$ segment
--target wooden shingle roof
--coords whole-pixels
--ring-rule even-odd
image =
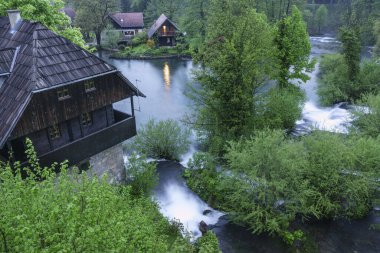
[[[56,34],[37,22],[22,21],[16,32],[11,32],[8,17],[0,17],[0,72],[10,72],[7,78],[0,89],[0,148],[2,148],[9,137],[12,131],[29,102],[33,94],[42,91],[77,82],[89,78],[116,72],[118,72],[116,68],[64,38]],[[136,89],[128,80],[127,84],[134,90],[136,95],[144,96],[141,92]]]

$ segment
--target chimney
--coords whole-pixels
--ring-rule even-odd
[[[9,10],[7,11],[10,22],[11,27],[11,31],[13,31],[13,32],[17,30],[17,27],[22,19],[19,10]]]

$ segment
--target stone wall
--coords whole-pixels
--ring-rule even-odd
[[[120,184],[125,182],[126,178],[126,174],[124,164],[123,153],[123,149],[122,144],[119,144],[95,155],[89,159],[90,166],[89,173],[97,175],[100,178],[107,174],[109,183],[114,184]]]

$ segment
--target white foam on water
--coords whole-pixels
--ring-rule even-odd
[[[348,127],[352,119],[352,114],[348,110],[340,108],[339,105],[333,107],[329,107],[323,108],[316,106],[313,102],[309,101],[305,103],[304,108],[302,114],[302,120],[297,121],[297,125],[306,123],[310,128],[314,128],[320,130],[339,133],[348,133]]]
[[[200,222],[203,221],[208,225],[215,225],[219,219],[224,214],[211,208],[196,195],[185,186],[176,181],[172,181],[164,185],[162,193],[159,195],[154,196],[159,205],[161,213],[170,220],[175,219],[179,220],[184,226],[185,230],[191,233],[194,239],[196,239],[202,235],[199,229]],[[211,214],[203,215],[204,210],[210,210]]]
[[[188,152],[181,157],[181,165],[187,168],[188,164],[190,160],[191,159],[192,159],[194,154],[198,151],[196,148],[196,132],[193,130],[192,129],[190,139],[191,143]]]

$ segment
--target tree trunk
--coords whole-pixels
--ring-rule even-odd
[[[100,46],[101,42],[101,32],[97,32],[95,33],[96,37],[96,41],[98,46]]]

